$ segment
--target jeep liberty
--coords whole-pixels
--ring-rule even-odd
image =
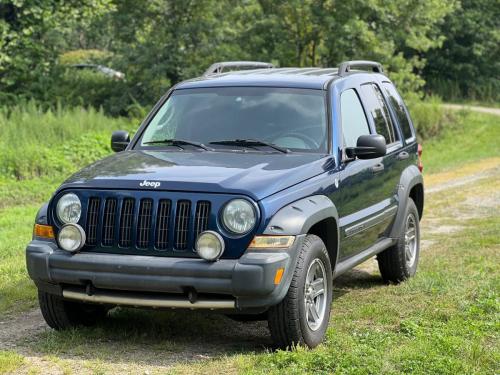
[[[116,153],[79,171],[64,182],[37,214],[33,237],[26,250],[28,272],[37,287],[40,307],[47,324],[56,330],[94,323],[115,306],[213,310],[241,320],[266,319],[275,345],[284,348],[294,345],[317,346],[323,339],[329,323],[333,279],[375,255],[384,281],[399,283],[415,274],[419,258],[420,221],[424,203],[421,151],[406,105],[378,62],[348,61],[335,68],[279,68],[261,62],[226,62],[213,64],[203,76],[179,83],[164,95],[141,125],[132,140],[126,131],[114,131],[110,144]]]

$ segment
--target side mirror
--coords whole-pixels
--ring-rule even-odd
[[[349,158],[371,159],[383,156],[386,154],[386,142],[384,136],[376,134],[372,134],[368,135],[363,135],[358,138],[356,147],[351,147],[346,149],[346,153]]]
[[[112,134],[111,141],[111,147],[113,151],[118,152],[125,150],[128,145],[130,142],[130,137],[128,131],[119,130],[118,131],[114,131]]]

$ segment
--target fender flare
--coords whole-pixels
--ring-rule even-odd
[[[395,217],[394,222],[389,234],[389,238],[397,238],[400,234],[404,223],[403,221],[406,210],[410,192],[414,185],[421,184],[423,188],[423,177],[421,173],[415,165],[411,165],[411,166],[405,169],[402,174],[400,179],[399,186],[397,194],[397,198],[399,203],[397,212]]]
[[[332,218],[337,222],[336,228],[337,250],[336,259],[331,259],[332,263],[332,268],[338,263],[340,251],[339,250],[340,245],[339,218],[337,209],[332,201],[326,195],[314,195],[299,200],[289,204],[280,209],[271,219],[266,228],[263,234],[268,235],[306,235],[314,225],[325,219]]]
[[[44,203],[37,212],[35,222],[36,224],[40,224],[47,225],[48,223],[48,203]]]

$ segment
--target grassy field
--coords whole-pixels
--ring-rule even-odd
[[[336,281],[331,323],[325,344],[313,351],[299,348],[292,351],[272,353],[265,349],[269,342],[264,323],[235,323],[223,317],[196,313],[146,312],[123,309],[115,311],[107,324],[92,328],[60,333],[47,330],[32,336],[27,334],[14,349],[0,349],[0,373],[14,371],[37,373],[146,373],[322,373],[422,373],[499,373],[500,261],[499,174],[486,174],[475,183],[445,187],[446,182],[454,181],[483,169],[498,172],[500,127],[496,116],[460,112],[454,115],[454,122],[436,138],[424,142],[424,159],[427,187],[445,186],[426,196],[426,209],[423,223],[424,247],[419,272],[415,278],[399,286],[385,286],[376,270],[371,263]],[[54,150],[55,159],[36,158],[37,142],[19,140],[15,150],[5,151],[16,132],[3,133],[9,123],[0,116],[0,133],[9,135],[2,138],[0,184],[0,317],[21,317],[36,306],[35,289],[26,275],[24,263],[24,248],[30,237],[34,216],[41,202],[47,199],[64,177],[87,162],[108,153],[109,133],[114,129],[133,127],[129,121],[104,119],[98,112],[75,111],[71,116],[45,115],[59,131],[36,131],[33,121],[19,114],[15,121],[24,126],[33,126],[31,140],[43,139],[39,148],[48,155]],[[93,150],[88,155],[82,147],[78,158],[72,155],[72,147],[77,147],[85,142]],[[55,167],[60,157],[67,161],[66,167],[59,169]],[[76,128],[65,134],[66,124],[73,124]],[[60,143],[59,134],[64,134],[65,144]],[[5,155],[18,156],[4,159]]]

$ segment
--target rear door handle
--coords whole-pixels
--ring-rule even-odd
[[[409,158],[409,153],[405,151],[403,151],[399,153],[397,157],[399,161],[400,160],[404,160],[408,158]]]
[[[383,163],[379,163],[377,164],[372,167],[371,168],[372,173],[376,173],[380,172],[384,170],[384,165]]]

